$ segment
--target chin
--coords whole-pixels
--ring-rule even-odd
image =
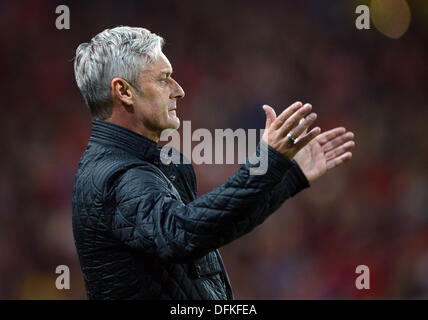
[[[173,119],[170,119],[169,124],[168,128],[169,127],[171,129],[178,129],[180,126],[180,120],[177,118]]]

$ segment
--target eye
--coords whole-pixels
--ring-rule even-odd
[[[161,82],[166,84],[170,82],[169,81],[171,78],[171,74],[169,73],[165,73],[161,76],[160,80]]]

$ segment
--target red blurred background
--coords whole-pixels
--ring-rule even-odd
[[[122,25],[145,27],[166,39],[165,52],[173,65],[175,78],[186,91],[186,96],[177,106],[181,120],[192,120],[192,128],[263,128],[265,120],[262,104],[271,104],[278,112],[296,100],[312,103],[322,129],[327,129],[341,125],[355,133],[357,146],[351,162],[320,179],[310,188],[288,201],[262,225],[249,234],[221,249],[236,297],[240,299],[361,299],[428,298],[428,170],[427,109],[428,89],[428,1],[408,1],[411,13],[410,27],[400,39],[390,39],[372,23],[370,30],[357,30],[355,26],[355,7],[370,1],[221,1],[125,1],[110,3],[103,1],[0,1],[0,83],[4,95],[0,130],[2,151],[0,178],[0,299],[86,299],[83,279],[74,245],[71,226],[71,198],[75,171],[90,134],[90,116],[74,80],[73,59],[76,47],[106,28]],[[239,167],[237,165],[195,165],[200,195],[220,184]],[[59,291],[55,287],[55,267],[63,264],[71,268],[71,289]],[[70,30],[57,30],[55,8],[62,3],[70,8],[71,26]],[[370,267],[370,290],[357,290],[354,283],[358,264]],[[388,17],[394,18],[390,12],[381,13]]]

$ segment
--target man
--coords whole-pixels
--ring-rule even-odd
[[[352,133],[346,133],[344,128],[337,128],[321,134],[319,127],[306,132],[316,118],[309,104],[294,103],[277,117],[273,109],[267,105],[263,106],[267,116],[265,133],[257,152],[264,161],[268,161],[267,173],[260,175],[250,175],[248,170],[254,166],[249,160],[221,186],[197,198],[195,174],[191,165],[165,165],[160,158],[160,149],[157,144],[162,130],[179,128],[180,122],[176,113],[177,101],[184,97],[184,91],[172,77],[172,66],[162,51],[163,39],[143,28],[118,27],[103,31],[87,43],[81,44],[76,51],[75,68],[76,80],[93,118],[91,137],[79,164],[75,182],[73,200],[73,232],[89,299],[233,299],[232,289],[218,248],[249,232],[267,218],[288,198],[293,196],[327,171],[352,157],[350,150],[354,145]]]

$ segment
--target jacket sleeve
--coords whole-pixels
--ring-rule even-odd
[[[132,248],[144,250],[148,254],[154,254],[162,259],[174,262],[186,262],[203,256],[209,252],[220,247],[249,232],[266,219],[289,196],[306,187],[307,181],[293,178],[293,174],[285,175],[295,164],[270,147],[264,148],[259,147],[257,151],[261,157],[261,161],[268,161],[267,172],[262,175],[253,175],[249,174],[254,162],[247,159],[245,164],[223,184],[212,191],[201,196],[186,205],[180,199],[154,169],[149,170],[145,167],[132,168],[120,177],[115,188],[115,205],[113,211],[112,229],[114,237]]]
[[[296,194],[303,189],[310,187],[310,184],[305,175],[295,160],[291,160],[292,164],[288,171],[285,174],[280,182],[274,188],[271,194],[269,205],[269,211],[273,212],[277,210],[285,200],[292,197]]]

